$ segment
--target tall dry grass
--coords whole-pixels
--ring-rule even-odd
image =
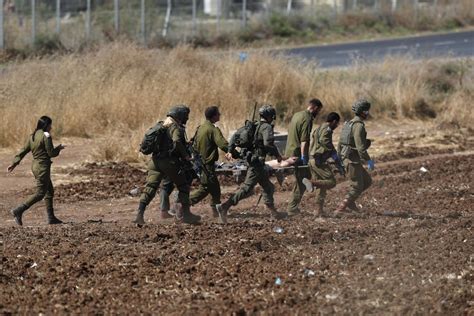
[[[255,101],[275,104],[279,112],[279,124],[282,129],[293,113],[303,108],[305,101],[312,97],[318,97],[325,103],[325,111],[338,111],[347,117],[350,113],[350,105],[356,98],[365,97],[374,102],[372,113],[375,118],[431,118],[435,115],[437,120],[448,120],[460,125],[468,125],[474,118],[470,109],[474,88],[474,60],[440,62],[436,61],[414,62],[407,58],[388,59],[378,65],[356,64],[353,68],[342,70],[320,70],[314,65],[260,53],[251,54],[248,60],[242,64],[235,54],[208,53],[183,46],[170,51],[146,50],[130,44],[112,44],[92,53],[45,59],[36,59],[11,65],[4,69],[0,78],[0,146],[18,146],[32,130],[38,117],[45,114],[53,118],[55,136],[75,136],[105,139],[92,151],[102,159],[135,161],[140,159],[137,148],[145,129],[164,116],[171,105],[179,103],[189,104],[192,110],[188,130],[189,135],[203,119],[203,111],[208,105],[219,104],[223,114],[220,126],[226,134],[240,125],[248,116]]]

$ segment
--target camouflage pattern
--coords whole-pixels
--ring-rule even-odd
[[[274,185],[269,179],[269,175],[267,170],[265,167],[265,159],[267,155],[278,157],[282,157],[274,143],[274,135],[273,126],[264,120],[262,119],[259,123],[256,129],[256,148],[253,154],[247,170],[247,174],[244,182],[239,189],[230,199],[232,205],[236,205],[239,201],[248,197],[252,194],[254,187],[259,183],[263,190],[263,200],[266,205],[274,205],[273,193],[274,195]]]

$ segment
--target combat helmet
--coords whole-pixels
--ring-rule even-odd
[[[365,111],[369,111],[371,106],[370,102],[365,99],[358,99],[352,106],[352,110],[356,115],[360,115],[361,113]]]
[[[186,124],[186,123],[189,118],[190,110],[188,106],[183,104],[181,104],[172,107],[167,114],[167,116],[171,117],[176,120],[178,121],[182,124]]]
[[[271,105],[267,104],[263,105],[259,108],[259,114],[261,117],[268,118],[272,118],[274,121],[276,117],[276,110]]]

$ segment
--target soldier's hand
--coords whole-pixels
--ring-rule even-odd
[[[15,164],[11,164],[11,165],[7,167],[7,172],[10,173],[14,170],[17,165]]]
[[[185,160],[188,162],[190,162],[194,160],[192,157],[188,156],[184,158],[186,159]]]
[[[226,153],[225,156],[225,158],[229,161],[231,161],[233,158],[232,153],[228,152],[230,153]]]
[[[58,147],[59,150],[62,150],[66,148],[66,146],[62,144],[59,144]]]
[[[282,156],[278,156],[277,158],[277,162],[280,163],[282,162],[283,158]]]

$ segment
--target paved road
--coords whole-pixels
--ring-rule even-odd
[[[348,66],[356,59],[371,61],[375,61],[380,60],[387,56],[394,55],[404,55],[409,54],[418,59],[424,58],[443,57],[474,57],[474,31],[464,31],[458,32],[393,39],[359,42],[297,48],[282,51],[291,56],[299,56],[305,59],[315,60],[319,61],[320,65],[325,68],[334,67]]]

